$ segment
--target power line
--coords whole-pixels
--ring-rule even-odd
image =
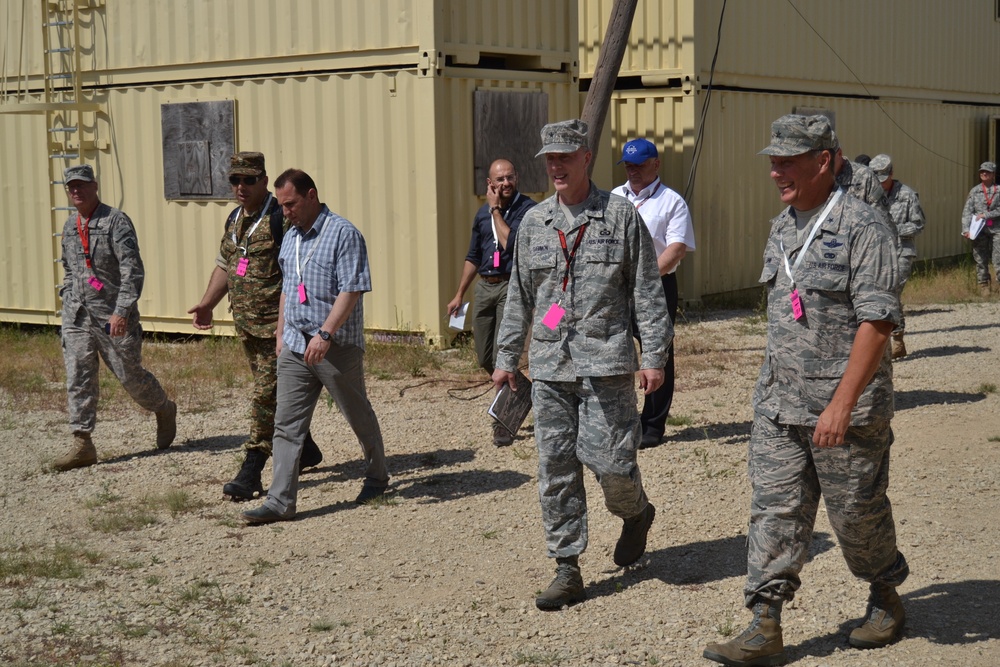
[[[689,201],[694,187],[698,163],[702,149],[706,118],[712,96],[714,76],[721,43],[721,35],[727,0],[723,0],[722,7],[717,28],[717,41],[710,69],[709,79],[695,143],[691,168],[688,175],[688,180],[685,187],[684,196],[685,201]]]

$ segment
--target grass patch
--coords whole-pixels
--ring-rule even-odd
[[[1000,442],[1000,436],[991,436],[986,440],[989,442]]]
[[[432,350],[425,346],[371,342],[366,342],[365,364],[367,372],[377,379],[391,379],[407,377],[424,377],[428,371],[441,370],[441,361],[439,355]]]
[[[0,552],[0,580],[10,578],[28,578],[73,579],[81,577],[86,566],[96,564],[102,560],[102,555],[89,550],[62,545],[51,547],[33,547],[24,546]]]
[[[251,563],[251,569],[254,576],[257,576],[269,570],[276,568],[276,564],[261,558],[258,558],[257,560]]]
[[[992,394],[997,392],[997,385],[993,383],[982,383],[978,388],[976,392],[985,395]]]
[[[66,395],[65,390],[65,373],[60,339],[54,329],[4,324],[0,326],[0,348],[5,351],[0,357],[0,387],[10,399],[12,409],[27,408],[34,410],[65,410]]]
[[[137,530],[160,522],[157,513],[168,512],[173,516],[194,511],[203,507],[205,503],[193,497],[188,491],[181,489],[173,489],[157,494],[151,494],[132,504],[109,504],[100,500],[114,498],[111,502],[116,503],[121,497],[110,493],[106,488],[87,507],[101,510],[88,518],[88,523],[93,529],[103,533],[118,533],[133,530]]]
[[[332,630],[336,625],[332,622],[324,620],[319,620],[311,623],[309,627],[309,631],[314,632],[327,632]]]
[[[364,506],[374,508],[399,506],[400,501],[398,497],[395,493],[388,493],[381,496],[378,496],[364,503]]]
[[[113,507],[88,518],[88,523],[95,531],[110,534],[140,529],[159,522],[153,513],[142,507]]]
[[[691,417],[684,415],[679,415],[673,416],[667,416],[666,424],[672,426],[690,426],[693,424],[693,420]]]
[[[975,274],[975,266],[970,255],[966,254],[957,260],[932,260],[916,265],[907,283],[902,296],[903,305],[909,306],[935,304],[950,304],[981,301]]]

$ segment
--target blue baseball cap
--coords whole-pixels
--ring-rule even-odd
[[[624,162],[632,164],[640,164],[651,158],[658,158],[658,151],[653,143],[643,138],[639,138],[627,142],[623,147],[622,158],[617,164]]]

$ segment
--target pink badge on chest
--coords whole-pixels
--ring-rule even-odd
[[[300,303],[306,303],[307,299],[306,288],[304,284],[299,284],[298,289],[298,294]]]
[[[95,290],[100,291],[104,286],[102,282],[95,276],[91,276],[88,280],[88,284],[90,284]]]
[[[794,289],[790,294],[790,298],[793,315],[796,321],[800,319],[804,316],[804,309],[797,289]]]
[[[542,320],[542,324],[552,330],[555,330],[565,313],[565,309],[561,307],[558,303],[553,303],[545,315]]]
[[[248,264],[249,266],[249,260],[246,256],[239,259],[238,265],[236,270],[236,274],[241,277],[246,275]]]

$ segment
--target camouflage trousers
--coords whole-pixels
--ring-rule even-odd
[[[850,570],[858,578],[895,587],[902,583],[909,572],[905,559],[897,549],[895,528],[887,492],[890,446],[894,437],[888,421],[848,428],[845,445],[829,448],[816,448],[811,441],[813,427],[781,424],[760,414],[755,414],[748,457],[749,475],[753,490],[748,543],[748,576],[745,595],[746,606],[751,608],[755,596],[774,601],[791,600],[800,585],[799,573],[807,559],[821,493],[825,501],[828,517]]]
[[[611,513],[623,519],[632,517],[643,511],[648,503],[642,484],[636,453],[641,437],[633,374],[579,378],[574,382],[549,382],[536,379],[532,385],[532,399],[539,460],[539,495],[549,557],[566,557],[584,553],[588,540],[587,504],[584,483],[584,465],[593,472],[604,494],[606,506]]]
[[[1000,240],[988,229],[983,229],[976,239],[972,241],[972,253],[976,266],[977,282],[981,285],[990,283],[991,279],[988,266],[991,261],[994,266],[994,273],[1000,282],[1000,259]]]
[[[239,336],[252,374],[253,384],[250,407],[250,437],[244,445],[245,450],[256,449],[270,456],[272,452],[272,444],[277,394],[277,371],[276,342],[274,338],[261,338],[239,331]]]
[[[912,266],[916,256],[910,255],[904,255],[900,254],[897,263],[899,277],[898,284],[897,296],[901,296],[907,282],[912,273]],[[901,303],[900,312],[900,322],[892,334],[902,334],[905,330],[905,312]]]
[[[106,365],[134,401],[143,408],[157,413],[167,405],[168,397],[157,379],[142,366],[142,329],[137,319],[129,324],[124,337],[112,337],[104,330],[105,323],[94,321],[82,307],[73,322],[63,321],[61,337],[67,380],[68,408],[71,430],[75,433],[90,433],[94,431],[100,393],[99,376],[99,358],[103,359]]]

